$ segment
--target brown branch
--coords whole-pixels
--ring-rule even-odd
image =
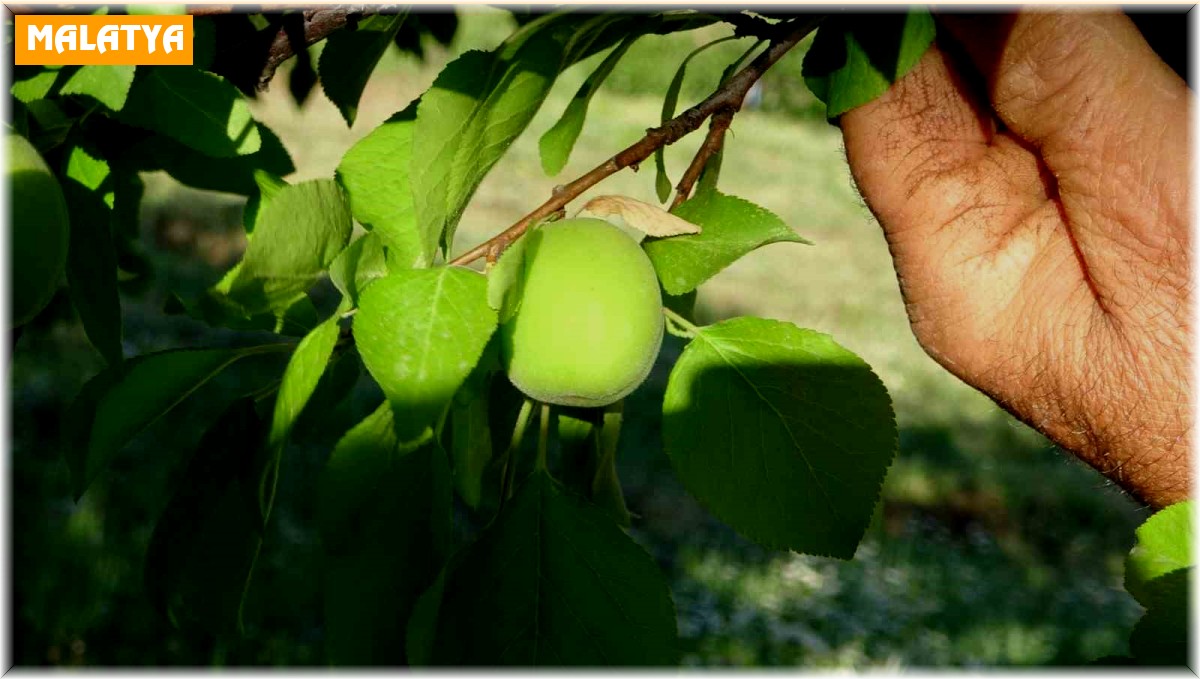
[[[721,149],[725,135],[733,119],[734,109],[722,109],[714,114],[711,119],[709,132],[676,187],[677,193],[670,207],[671,211],[686,201],[694,185],[701,175],[708,160]]]
[[[604,179],[627,167],[636,167],[658,149],[671,144],[699,128],[706,119],[721,111],[735,112],[739,110],[749,90],[765,72],[815,28],[822,17],[816,16],[790,24],[795,27],[775,42],[710,96],[659,127],[649,129],[643,138],[577,179],[555,190],[551,198],[502,232],[450,261],[449,265],[465,265],[483,257],[493,260],[532,225],[543,220]]]
[[[303,29],[301,33],[290,27],[286,21],[278,30],[269,48],[257,85],[258,91],[266,90],[278,67],[301,50],[327,37],[331,34],[343,28],[353,19],[365,15],[385,12],[388,8],[384,6],[346,5],[335,5],[306,9],[301,12]]]

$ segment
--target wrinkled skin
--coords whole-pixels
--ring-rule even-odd
[[[1186,499],[1190,489],[1191,384],[1188,88],[1157,56],[1125,15],[1092,10],[1008,15],[940,14],[939,43],[882,98],[844,115],[840,121],[852,174],[884,230],[914,333],[925,350],[943,366],[1153,507]]]

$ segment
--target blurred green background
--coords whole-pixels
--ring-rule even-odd
[[[703,511],[677,483],[661,450],[658,409],[671,365],[683,347],[670,336],[651,378],[628,399],[620,465],[637,537],[662,565],[675,593],[684,664],[703,666],[794,665],[836,668],[1074,664],[1122,652],[1140,608],[1121,588],[1123,558],[1146,510],[947,373],[923,353],[911,335],[883,237],[852,186],[837,133],[801,82],[802,48],[789,55],[764,79],[758,106],[739,113],[727,141],[721,189],[772,209],[815,245],[779,244],[754,252],[700,288],[697,314],[703,323],[745,314],[786,320],[830,334],[873,365],[894,398],[901,448],[884,486],[882,509],[852,562],[764,550],[741,538]],[[178,634],[152,611],[142,591],[142,557],[175,476],[212,413],[202,394],[144,432],[78,503],[72,501],[60,448],[62,415],[81,385],[102,367],[62,295],[15,345],[11,366],[13,660],[20,665],[323,665],[317,538],[313,526],[313,484],[337,437],[366,413],[372,391],[368,380],[335,410],[305,414],[287,454],[278,503],[247,603],[244,639],[194,639]],[[485,182],[462,220],[456,251],[482,241],[544,200],[555,186],[593,167],[658,123],[662,97],[678,63],[690,50],[726,32],[715,28],[669,37],[646,36],[634,46],[597,97],[570,163],[557,179],[542,175],[536,144],[598,59],[574,67],[562,78],[534,123]],[[240,197],[187,190],[164,175],[148,175],[141,238],[155,265],[154,278],[124,295],[126,355],[173,347],[229,342],[232,334],[160,312],[168,291],[195,292],[219,279],[244,248]],[[494,47],[515,25],[506,11],[460,7],[460,26],[449,50],[427,42],[424,62],[395,50],[384,59],[368,87],[352,130],[317,88],[299,108],[288,93],[286,69],[253,105],[255,115],[279,134],[299,168],[292,180],[331,176],[345,149],[429,86],[443,64],[465,49]],[[723,68],[750,45],[733,40],[692,61],[680,108],[708,94]],[[621,193],[653,202],[653,170],[616,175],[588,194]],[[690,137],[667,151],[668,168],[676,180],[701,140]]]

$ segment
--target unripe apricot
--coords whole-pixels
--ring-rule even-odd
[[[21,325],[33,318],[50,301],[58,287],[67,256],[69,226],[66,203],[60,186],[44,160],[30,142],[20,135],[9,133],[8,138],[8,178],[10,189],[10,222],[11,304],[11,322],[13,327]]]
[[[639,245],[617,227],[598,219],[569,219],[547,225],[526,235],[520,302],[515,315],[501,326],[502,355],[509,378],[518,389],[536,400],[553,404],[590,407],[607,405],[621,399],[644,381],[660,348],[663,332],[660,290],[654,268]]]

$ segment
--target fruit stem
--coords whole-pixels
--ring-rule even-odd
[[[546,459],[549,434],[550,410],[549,404],[541,403],[539,439],[535,469],[539,471],[544,471],[548,468]]]
[[[681,315],[664,306],[663,312],[669,322],[673,323],[688,337],[693,337],[701,330],[697,326],[693,324]]]
[[[508,449],[505,452],[505,462],[501,493],[501,509],[506,500],[511,498],[514,478],[516,474],[516,452],[522,440],[532,412],[533,400],[526,398],[523,402],[519,411]]]

